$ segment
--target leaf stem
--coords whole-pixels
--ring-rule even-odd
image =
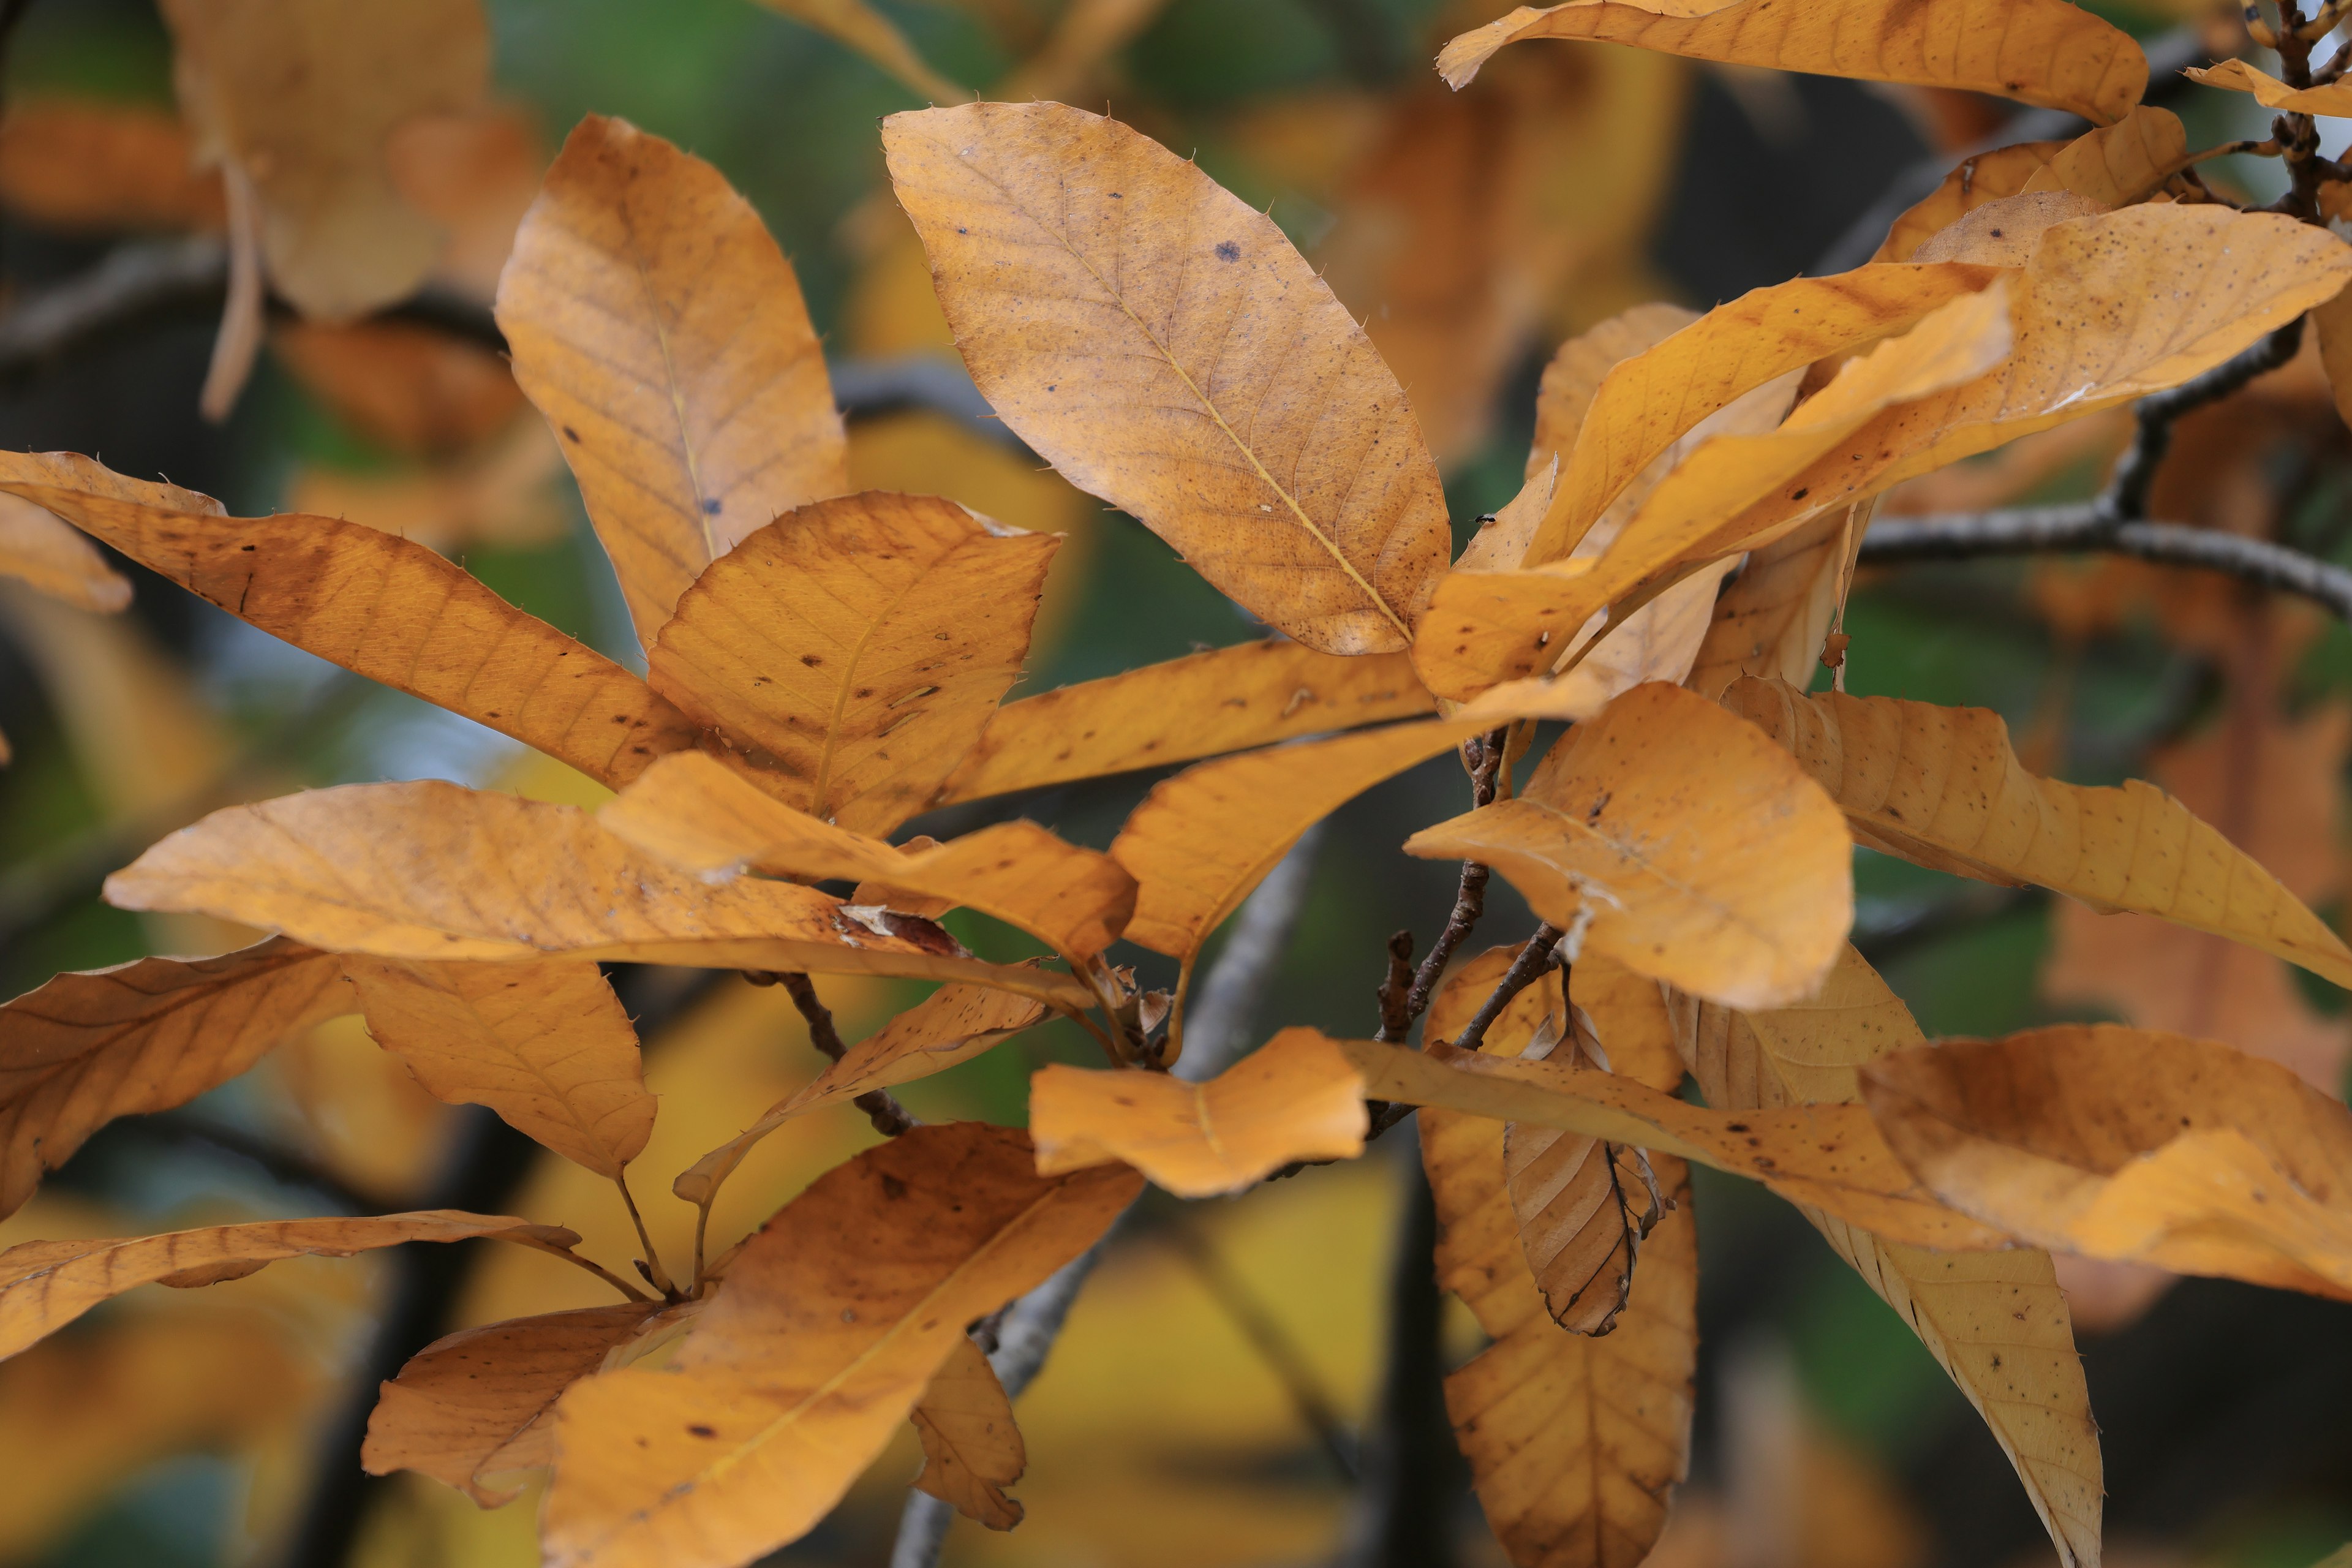
[[[1563,928],[1547,922],[1540,924],[1475,1015],[1452,1043],[1461,1050],[1478,1050],[1486,1034],[1517,995],[1536,981],[1555,960],[1557,947],[1565,933]]]
[[[534,1237],[512,1235],[496,1237],[566,1261],[589,1272],[615,1289],[630,1300],[650,1302],[656,1300],[635,1285],[587,1258],[571,1250]]]
[[[667,1272],[626,1181],[625,1167],[614,1173],[614,1181],[640,1241],[650,1284],[666,1298],[676,1300],[679,1295]],[[699,1259],[698,1255],[697,1268],[698,1274]]]

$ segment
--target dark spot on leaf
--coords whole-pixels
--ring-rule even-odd
[[[908,1190],[906,1184],[898,1178],[884,1173],[880,1178],[881,1185],[886,1198],[895,1201],[903,1198]]]
[[[689,1424],[687,1429],[691,1436],[700,1438],[715,1438],[717,1435],[716,1429],[705,1424]]]
[[[582,438],[574,428],[567,425],[562,427],[562,435],[569,440],[576,444],[580,442]]]
[[[1809,493],[1809,487],[1801,488],[1793,492],[1792,499],[1801,500],[1806,498]]]
[[[1215,248],[1215,254],[1222,259],[1228,262],[1237,261],[1241,253],[1236,243],[1229,240],[1218,244]]]
[[[800,661],[806,667],[814,668],[820,666],[823,662],[821,656],[811,654],[804,654],[800,657]]]
[[[709,498],[702,501],[701,508],[705,515],[718,516],[722,509],[722,500],[716,498]]]

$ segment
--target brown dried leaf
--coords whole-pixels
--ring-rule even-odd
[[[45,1172],[62,1165],[97,1128],[117,1116],[170,1110],[241,1074],[289,1034],[352,1006],[333,958],[278,937],[239,952],[206,959],[147,958],[108,969],[62,974],[0,1007],[0,1216],[14,1212],[29,1197]]]
[[[1023,1504],[1005,1496],[1003,1489],[1018,1480],[1026,1465],[1026,1451],[1006,1393],[981,1346],[967,1338],[952,1348],[910,1414],[921,1442],[926,1462],[914,1485],[994,1531],[1010,1531],[1024,1517]]]
[[[1588,951],[1580,955],[1570,970],[1569,999],[1586,1015],[1612,1073],[1645,1086],[1670,1092],[1679,1089],[1686,1069],[1677,1048],[1675,1028],[1659,983],[1598,952]]]
[[[683,594],[706,567],[782,512],[846,489],[844,437],[821,351],[792,268],[755,213],[710,165],[618,119],[590,115],[572,132],[520,229],[498,290],[497,319],[509,343],[516,381],[554,429],[626,596],[640,641],[649,648]]]
[[[478,443],[503,428],[522,405],[521,395],[499,355],[446,332],[402,321],[374,321],[339,326],[294,321],[279,324],[271,334],[271,347],[298,382],[362,434],[396,452],[415,456],[444,454]]]
[[[2053,153],[2047,165],[2032,174],[2022,188],[2025,193],[2069,190],[2110,209],[2139,201],[2153,192],[2189,162],[2186,131],[2178,117],[2167,110],[2140,104],[2114,124],[2091,131]]]
[[[709,568],[680,598],[648,658],[651,685],[690,714],[781,764],[769,782],[788,805],[859,831],[882,835],[921,809],[969,752],[1023,667],[1042,586],[1060,537],[1000,527],[940,498],[871,492],[804,505],[761,529]]]
[[[40,506],[12,494],[0,494],[0,574],[19,579],[45,595],[86,610],[110,614],[129,607],[132,587],[80,533]]]
[[[2212,87],[2251,94],[2263,107],[2301,114],[2336,117],[2352,116],[2352,85],[2337,82],[2297,89],[2240,59],[2225,59],[2210,67],[2189,67],[2182,72],[2191,79]]]
[[[93,100],[39,98],[10,103],[0,125],[0,203],[40,227],[67,230],[219,230],[226,221],[219,177],[195,171],[193,139],[184,124],[170,112],[137,105]]]
[[[1361,1078],[1330,1041],[1313,1029],[1292,1028],[1204,1083],[1194,1084],[1167,1074],[1131,1069],[1090,1070],[1050,1064],[1033,1077],[1029,1122],[1040,1173],[1051,1175],[1121,1160],[1179,1197],[1198,1197],[1239,1193],[1293,1161],[1352,1158],[1361,1152],[1367,1123]]]
[[[1009,425],[1076,484],[1135,515],[1176,547],[1211,583],[1306,645],[1331,653],[1373,653],[1404,647],[1450,549],[1440,481],[1400,388],[1365,336],[1271,220],[1220,188],[1196,167],[1124,125],[1059,104],[982,104],[892,116],[883,129],[895,185],[929,254],[941,301],[975,382]]]
[[[1809,680],[1830,628],[1849,543],[1845,514],[1832,511],[1749,553],[1740,575],[1719,597],[1684,684],[1701,695],[1714,699],[1742,675],[1755,675],[1802,684]]]
[[[675,1369],[631,1366],[579,1382],[557,1404],[555,1473],[541,1521],[544,1557],[555,1568],[731,1568],[797,1538],[817,1522],[895,1433],[971,1321],[1039,1283],[1097,1240],[1141,1186],[1133,1173],[1113,1167],[1043,1179],[1025,1134],[980,1123],[917,1127],[822,1176],[750,1239],[677,1353]]]

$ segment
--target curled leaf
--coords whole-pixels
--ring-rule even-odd
[[[1005,1496],[1003,1489],[1019,1479],[1026,1466],[1026,1451],[1006,1392],[980,1346],[968,1338],[951,1350],[912,1411],[911,1417],[922,1445],[926,1462],[914,1485],[994,1531],[1011,1531],[1024,1517],[1023,1504]]]

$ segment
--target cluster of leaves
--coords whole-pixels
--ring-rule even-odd
[[[1018,1521],[1019,1433],[988,1352],[1001,1310],[1091,1248],[1149,1180],[1182,1197],[1244,1192],[1294,1163],[1349,1158],[1413,1106],[1444,1228],[1436,1266],[1492,1342],[1447,1380],[1447,1405],[1489,1521],[1516,1563],[1635,1563],[1654,1544],[1688,1455],[1697,1260],[1687,1165],[1748,1176],[1795,1205],[1905,1320],[1983,1415],[2068,1563],[2099,1560],[2100,1451],[2053,1255],[2139,1263],[2352,1299],[2352,1115],[2287,1070],[2219,1044],[2148,1028],[2076,1025],[1932,1046],[1849,938],[1855,844],[1938,870],[2166,921],[2352,984],[2352,951],[2274,875],[2160,789],[2076,787],[2032,773],[1990,713],[1809,689],[1843,647],[1839,620],[1876,497],[1958,459],[2220,374],[2312,316],[2331,366],[2345,356],[2352,251],[2319,222],[2352,177],[2318,154],[2309,119],[2344,90],[2307,57],[2338,17],[2284,15],[2287,83],[2237,65],[2208,75],[2285,111],[2275,144],[2295,180],[2279,211],[2249,211],[2207,187],[2127,36],[2060,0],[1713,9],[1573,0],[1457,37],[1440,61],[1456,89],[1520,40],[1599,38],[1702,59],[1988,91],[2081,113],[2098,130],[1979,157],[1898,221],[1871,264],[1758,290],[1702,315],[1640,305],[1565,345],[1545,375],[1524,489],[1454,560],[1438,469],[1391,367],[1279,228],[1187,162],[1120,122],[1050,102],[978,102],[892,116],[882,144],[965,365],[1004,424],[1072,482],[1139,519],[1279,636],[1011,702],[1057,543],[936,497],[852,490],[826,365],[789,262],[711,166],[615,119],[583,121],[530,202],[495,290],[516,380],[572,470],[646,655],[644,679],[513,606],[421,542],[320,514],[233,518],[209,498],[65,454],[0,454],[5,570],[95,605],[122,597],[85,533],[283,640],[540,749],[618,793],[596,812],[431,782],[342,786],[217,811],[108,879],[112,902],[275,931],[242,952],[61,976],[0,1010],[0,1210],[14,1211],[106,1121],[186,1104],[317,1019],[353,1012],[436,1098],[477,1105],[629,1194],[657,1114],[606,961],[749,971],[787,986],[835,1064],[671,1181],[703,1216],[691,1258],[662,1258],[643,1227],[634,1281],[582,1256],[560,1226],[445,1209],[26,1244],[0,1255],[0,1355],[15,1353],[135,1285],[207,1286],[292,1257],[489,1237],[583,1266],[624,1300],[453,1334],[384,1386],[366,1462],[424,1472],[495,1507],[547,1468],[541,1544],[554,1564],[740,1564],[805,1534],[910,1419],[928,1456],[919,1486],[998,1529]],[[1457,751],[1472,809],[1412,835],[1407,854],[1465,864],[1462,900],[1426,957],[1394,945],[1373,1039],[1289,1029],[1213,1077],[1185,1054],[1185,1007],[1202,946],[1310,826],[1382,779]],[[186,8],[181,60],[241,257],[214,382],[232,395],[257,342],[259,278],[331,317],[401,296],[433,265],[362,181],[290,166],[236,87],[264,32]],[[1086,1029],[1107,1065],[1037,1075],[1026,1130],[916,1122],[890,1094],[1055,1015]],[[889,1134],[741,1237],[708,1234],[713,1199],[758,1139],[847,1100]],[[1097,853],[1028,822],[892,842],[923,812],[1071,780],[1183,763]],[[887,974],[940,987],[854,1047],[834,1037],[810,974]],[[383,74],[391,108],[352,130],[368,168],[395,110],[464,107],[465,52]],[[1458,966],[1491,868],[1544,923]],[[1050,959],[986,963],[938,922],[962,908],[1026,933]],[[1171,989],[1146,990],[1111,954],[1121,940],[1177,961]]]

